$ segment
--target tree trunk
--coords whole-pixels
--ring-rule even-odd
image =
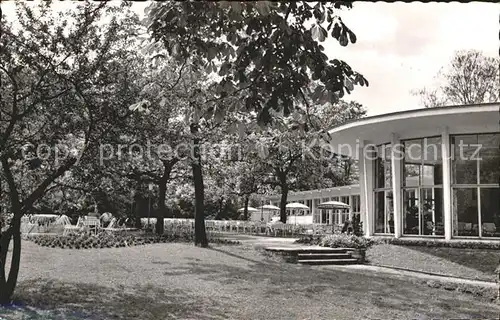
[[[193,136],[192,168],[195,193],[195,245],[198,245],[202,247],[208,247],[208,242],[206,234],[204,216],[204,187],[202,171],[202,165],[200,151],[200,140],[197,136],[198,132],[198,124],[190,124],[190,130]]]
[[[223,207],[224,202],[224,198],[223,196],[219,198],[218,209],[217,220],[225,218],[227,218],[228,217],[224,216]]]
[[[2,157],[1,162],[4,173],[9,189],[9,198],[13,215],[9,229],[2,235],[0,242],[0,304],[9,303],[16,286],[20,267],[21,243],[21,234],[20,230],[21,224],[21,218],[26,211],[39,199],[43,196],[48,186],[55,180],[66,172],[76,161],[76,159],[69,160],[46,178],[24,201],[20,201],[19,196],[7,157]],[[7,255],[11,239],[13,240],[13,248],[10,268],[8,276],[6,275]]]
[[[162,162],[164,167],[163,174],[159,182],[159,194],[157,216],[156,214],[157,219],[156,228],[155,230],[158,235],[162,235],[164,232],[164,220],[167,215],[167,210],[165,204],[166,194],[166,190],[167,184],[170,179],[171,172],[174,166],[179,160],[175,158],[170,160],[163,160]]]
[[[280,210],[280,220],[282,223],[286,223],[287,219],[286,208],[288,192],[288,186],[285,182],[285,184],[281,184],[281,191]]]
[[[135,224],[136,228],[142,228],[142,224],[141,220],[143,217],[147,217],[148,216],[143,213],[147,213],[148,207],[148,199],[143,197],[142,195],[137,195],[136,198],[136,203],[135,207],[136,217]]]
[[[17,283],[20,265],[21,244],[20,223],[20,215],[17,216],[12,223],[10,228],[6,232],[2,234],[2,238],[0,242],[0,305],[9,304]],[[8,276],[6,275],[7,257],[7,252],[12,238],[13,242],[13,248],[10,269]]]
[[[161,235],[164,233],[164,219],[166,215],[165,199],[166,197],[166,182],[160,182],[159,185],[159,190],[158,207],[156,216],[157,220],[156,224],[155,229],[156,234]]]
[[[229,212],[228,214],[229,208],[229,206],[230,202],[228,198],[225,202],[223,210],[223,213],[224,217],[228,218],[229,216]],[[231,218],[232,220],[232,217]]]
[[[248,219],[248,208],[249,200],[249,196],[247,196],[249,195],[245,196],[244,209],[244,220],[247,221]]]

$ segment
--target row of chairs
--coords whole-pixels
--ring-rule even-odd
[[[99,231],[117,231],[128,230],[123,226],[118,226],[118,220],[113,217],[108,226],[104,228],[102,227],[100,219],[94,216],[86,216],[79,218],[76,225],[67,225],[64,227],[64,231],[63,235],[67,235],[75,232],[79,232],[86,229],[96,233]]]
[[[328,233],[332,233],[336,230],[331,226],[317,225],[313,224],[305,225],[283,224],[277,223],[272,224],[261,222],[226,220],[206,220],[205,225],[207,233],[214,234],[226,232],[231,232],[253,234],[262,234],[278,236],[278,235],[282,236],[306,234]],[[166,232],[173,232],[190,231],[194,230],[194,219],[165,219],[164,223]],[[149,227],[154,228],[157,219],[151,218],[149,220]],[[142,219],[142,224],[144,228],[148,225],[148,219]]]

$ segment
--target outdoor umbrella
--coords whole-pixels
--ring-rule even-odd
[[[299,203],[290,203],[286,205],[286,208],[293,209],[309,209],[309,207],[303,204]]]
[[[316,207],[319,209],[343,209],[350,209],[350,206],[347,204],[342,202],[336,201],[329,201],[321,203]],[[351,219],[351,213],[349,213],[349,219]]]
[[[270,205],[264,205],[257,208],[260,209],[261,213],[261,220],[263,220],[263,212],[264,210],[269,211],[279,211],[280,209],[279,207],[272,205],[268,204]]]
[[[342,202],[336,201],[327,201],[329,202],[324,202],[319,204],[317,207],[319,209],[348,209],[351,207],[347,204]]]
[[[291,209],[298,209],[309,210],[309,207],[303,204],[299,203],[290,203],[286,205],[286,208]],[[297,219],[295,215],[295,220],[294,222],[296,225]]]
[[[247,208],[248,212],[257,212],[258,210],[258,209],[251,207],[249,207]],[[244,211],[245,208],[241,208],[239,209],[237,210],[239,211]]]
[[[259,208],[259,209],[272,210],[280,210],[280,208],[276,206],[272,205],[264,205],[260,207]]]

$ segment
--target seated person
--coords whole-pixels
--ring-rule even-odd
[[[341,233],[347,233],[348,235],[352,233],[353,232],[353,228],[352,223],[348,218],[344,223],[343,227],[342,228]]]

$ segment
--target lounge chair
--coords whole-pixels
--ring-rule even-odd
[[[117,219],[113,217],[109,224],[106,228],[102,228],[102,230],[107,231],[116,231],[121,230],[121,228],[117,228]]]
[[[79,217],[76,225],[65,225],[64,228],[63,235],[67,235],[73,232],[78,231],[83,227],[83,222],[81,217]]]

